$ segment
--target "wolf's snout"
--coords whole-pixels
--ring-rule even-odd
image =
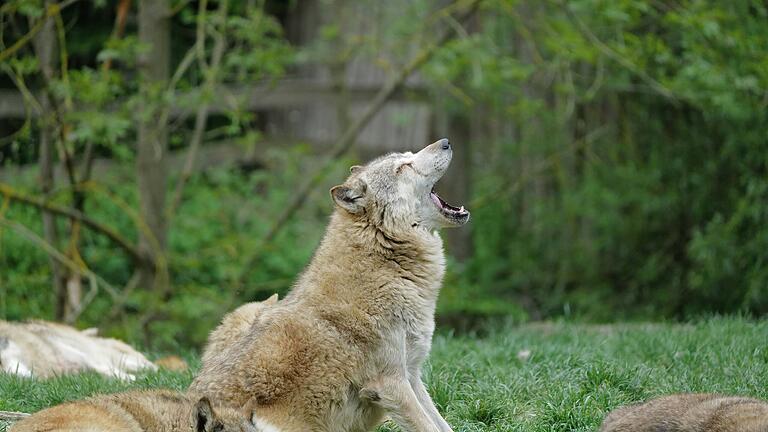
[[[428,152],[438,153],[446,151],[450,152],[452,148],[450,142],[447,138],[443,138],[425,147],[423,150],[425,150]]]

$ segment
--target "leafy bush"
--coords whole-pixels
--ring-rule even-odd
[[[768,128],[766,46],[768,8],[758,3],[686,2],[678,6],[635,1],[612,2],[582,0],[571,2],[522,2],[516,7],[504,2],[488,2],[482,30],[449,45],[427,69],[435,84],[451,82],[456,115],[471,118],[479,137],[473,141],[475,206],[469,207],[473,212],[475,254],[462,278],[475,294],[520,303],[533,318],[571,314],[594,320],[630,318],[684,317],[710,311],[768,313],[766,254],[768,237],[765,132]]]

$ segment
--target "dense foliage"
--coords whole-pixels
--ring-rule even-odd
[[[631,317],[681,317],[702,312],[768,311],[767,247],[768,89],[768,25],[768,10],[763,2],[747,1],[728,2],[706,1],[665,2],[583,0],[566,2],[490,2],[480,31],[454,43],[429,70],[436,81],[457,84],[467,102],[455,108],[478,124],[481,139],[472,143],[475,157],[474,256],[464,280],[497,297],[510,292],[536,316],[571,314],[603,320]]]

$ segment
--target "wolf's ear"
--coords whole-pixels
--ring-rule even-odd
[[[349,168],[350,173],[354,173],[358,171],[362,168],[360,165],[354,165]]]
[[[265,300],[263,302],[264,305],[273,305],[277,303],[278,301],[278,293],[274,294]]]
[[[364,211],[364,201],[366,189],[365,183],[359,182],[352,186],[346,184],[333,187],[330,191],[332,197],[336,205],[352,214],[358,214]]]
[[[197,403],[195,408],[196,416],[196,426],[195,428],[196,432],[212,432],[214,429],[217,422],[214,412],[209,399],[206,397],[202,397]]]

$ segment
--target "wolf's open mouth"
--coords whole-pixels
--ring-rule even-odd
[[[468,219],[470,213],[462,206],[459,208],[450,205],[445,202],[440,196],[435,193],[433,188],[430,193],[430,197],[434,203],[438,208],[443,215],[455,222],[461,223],[465,223]]]

